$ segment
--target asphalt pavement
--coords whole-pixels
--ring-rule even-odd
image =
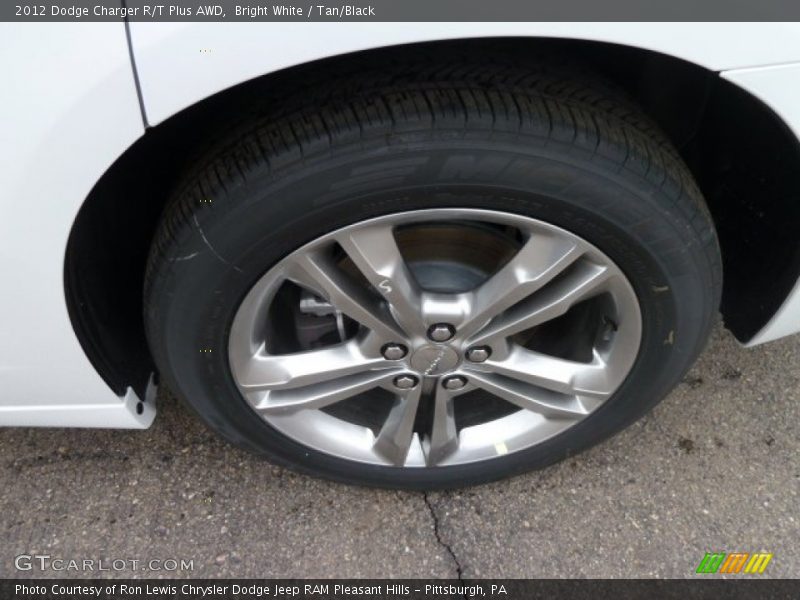
[[[350,487],[294,474],[222,442],[163,388],[156,423],[147,431],[0,429],[0,577],[36,576],[239,577],[662,577],[691,577],[706,551],[772,552],[773,558],[762,577],[800,577],[800,336],[748,350],[737,345],[730,334],[718,328],[701,359],[672,394],[645,418],[611,440],[545,470],[489,485],[456,491],[424,494]],[[92,560],[95,571],[72,570],[70,561]]]

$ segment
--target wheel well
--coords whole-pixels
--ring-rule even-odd
[[[800,204],[795,201],[800,186],[793,175],[800,167],[800,145],[779,117],[753,96],[702,67],[651,51],[582,40],[516,39],[458,40],[372,50],[323,60],[274,73],[242,84],[204,100],[152,128],[115,161],[94,187],[76,218],[68,243],[65,262],[65,286],[68,309],[75,331],[94,366],[118,395],[129,386],[142,393],[153,367],[143,330],[141,293],[147,254],[161,213],[171,192],[216,132],[232,127],[232,115],[246,115],[259,103],[339,75],[352,74],[367,65],[398,69],[412,55],[480,57],[498,61],[545,60],[580,66],[583,71],[611,80],[642,106],[672,140],[697,179],[709,205],[720,238],[725,278],[721,310],[727,327],[744,342],[768,322],[788,294],[800,272],[800,246],[796,241],[796,227],[800,220]]]

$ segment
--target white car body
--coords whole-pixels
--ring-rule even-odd
[[[29,23],[0,25],[0,72],[3,82],[0,105],[0,261],[5,284],[0,299],[0,425],[147,428],[155,416],[154,403],[140,398],[130,387],[121,397],[111,389],[89,360],[72,326],[65,298],[64,266],[67,243],[75,218],[91,190],[111,164],[152,127],[213,94],[254,78],[326,57],[379,47],[437,40],[495,37],[570,38],[598,41],[651,50],[679,58],[715,72],[765,103],[800,138],[800,24],[590,23],[131,23]],[[752,346],[800,331],[800,280],[767,324],[745,343]]]

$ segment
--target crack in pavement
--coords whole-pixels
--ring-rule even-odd
[[[434,534],[438,544],[444,548],[451,558],[455,566],[458,581],[463,581],[463,569],[459,560],[451,546],[443,540],[441,536],[439,519],[429,496],[428,492],[423,492],[422,495],[425,503],[431,515],[433,522]]]

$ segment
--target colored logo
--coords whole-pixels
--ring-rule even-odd
[[[712,574],[716,573],[725,574],[737,574],[741,573],[752,574],[762,574],[773,557],[773,553],[745,553],[741,552],[729,553],[717,552],[719,553],[706,553],[696,570],[697,574]]]

